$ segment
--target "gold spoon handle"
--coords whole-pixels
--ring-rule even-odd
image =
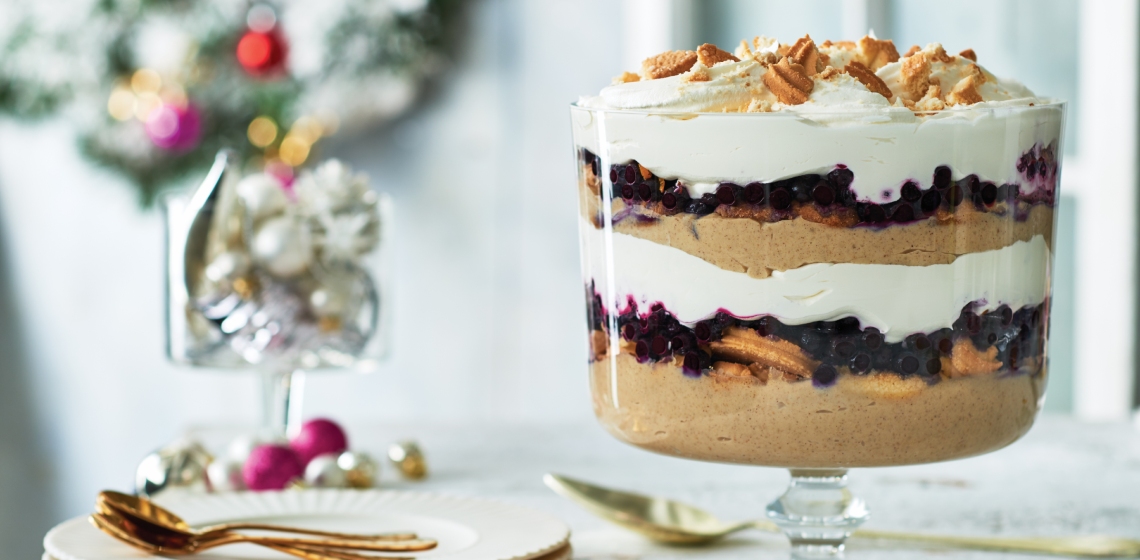
[[[356,554],[348,552],[311,546],[291,546],[264,544],[263,546],[307,560],[376,560],[381,557],[383,560],[414,560],[410,557],[390,557],[392,556],[379,557],[371,555]]]
[[[236,533],[229,533],[213,538],[208,538],[201,540],[197,550],[203,550],[225,545],[239,543],[266,544],[289,546],[301,546],[309,548],[331,548],[387,552],[416,551],[429,550],[436,547],[437,542],[433,540],[383,541],[372,541],[337,539],[313,539],[253,536]]]
[[[962,548],[1010,552],[1024,552],[1087,557],[1140,557],[1140,541],[1102,535],[1063,537],[1018,538],[978,537],[920,534],[884,531],[866,530],[854,531],[853,537],[858,538],[937,544]]]
[[[204,527],[196,530],[201,534],[217,533],[235,530],[260,530],[293,533],[353,540],[398,541],[416,540],[417,534],[408,532],[379,534],[363,534],[336,532],[268,524],[235,522]]]

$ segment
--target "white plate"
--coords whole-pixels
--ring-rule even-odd
[[[439,547],[427,552],[398,555],[437,560],[526,560],[557,550],[568,542],[569,528],[558,519],[531,509],[480,499],[429,493],[368,490],[306,490],[277,492],[247,492],[205,495],[164,496],[157,500],[195,526],[239,520],[275,523],[338,531],[369,533],[410,531],[439,542]],[[62,523],[47,534],[44,541],[45,551],[57,560],[123,560],[155,557],[134,549],[103,534],[81,517]],[[252,545],[232,545],[211,550],[193,557],[202,559],[293,558],[268,549]]]

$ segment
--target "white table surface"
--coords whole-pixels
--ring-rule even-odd
[[[788,558],[788,549],[781,537],[755,532],[739,534],[711,547],[685,548],[659,546],[598,519],[548,490],[540,480],[545,472],[557,472],[615,487],[676,498],[707,509],[726,521],[761,516],[766,503],[781,493],[789,475],[781,469],[700,463],[652,454],[616,441],[595,424],[561,425],[502,425],[469,423],[452,425],[348,426],[351,447],[380,456],[389,443],[410,437],[419,441],[427,456],[432,474],[423,482],[402,482],[388,464],[382,475],[383,487],[476,495],[530,506],[557,515],[571,525],[575,559],[742,558]],[[1106,533],[1140,539],[1140,432],[1126,424],[1081,424],[1066,418],[1042,416],[1026,438],[1001,451],[970,459],[920,466],[853,470],[850,477],[852,490],[868,502],[872,515],[868,528],[962,534],[1019,536]],[[926,549],[891,549],[881,544],[852,541],[846,557],[854,559],[927,557],[944,559],[1041,558],[1030,556]],[[232,428],[198,428],[192,431],[213,449],[221,450],[236,431]]]

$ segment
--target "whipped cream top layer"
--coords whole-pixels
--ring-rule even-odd
[[[974,52],[968,49],[956,55],[948,54],[940,44],[933,43],[900,56],[891,41],[867,36],[857,42],[825,42],[817,46],[808,35],[790,46],[762,36],[742,43],[732,54],[706,43],[695,51],[670,51],[645,60],[640,73],[625,73],[595,96],[582,98],[578,105],[585,108],[687,113],[742,112],[843,113],[858,111],[928,115],[942,111],[981,106],[1027,105],[1045,102],[1020,83],[996,77],[977,64]]]

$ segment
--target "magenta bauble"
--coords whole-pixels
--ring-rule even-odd
[[[178,152],[188,151],[197,146],[201,138],[201,116],[199,111],[194,105],[188,104],[184,106],[168,103],[163,103],[148,113],[145,123],[145,129],[148,136],[155,145],[163,149]]]
[[[327,419],[315,419],[304,423],[298,434],[290,443],[292,448],[300,458],[305,465],[313,458],[319,455],[330,453],[340,453],[348,449],[347,437],[343,429],[336,423]]]
[[[292,480],[302,478],[304,473],[304,464],[294,451],[288,446],[277,444],[269,444],[256,447],[250,454],[242,469],[242,476],[247,488],[257,491],[264,490],[277,490],[284,489]]]

